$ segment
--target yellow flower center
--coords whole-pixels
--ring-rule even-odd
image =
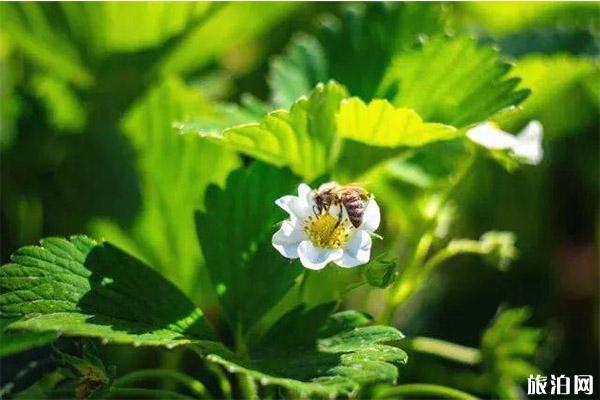
[[[349,240],[354,229],[351,223],[346,218],[341,221],[329,213],[323,213],[315,216],[309,216],[305,222],[304,230],[308,237],[315,246],[320,248],[335,249],[343,247]]]

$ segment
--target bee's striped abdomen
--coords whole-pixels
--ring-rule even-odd
[[[347,212],[349,218],[355,228],[358,228],[362,222],[362,218],[366,207],[366,203],[361,194],[356,191],[348,191],[342,195],[342,202]]]

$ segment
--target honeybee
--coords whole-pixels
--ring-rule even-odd
[[[362,224],[363,215],[370,197],[368,192],[359,185],[354,183],[345,185],[341,185],[335,182],[332,182],[321,185],[313,194],[313,199],[315,203],[315,214],[319,214],[324,212],[328,212],[332,206],[339,206],[338,224],[341,222],[344,208],[347,212],[348,218],[354,227],[357,228]]]

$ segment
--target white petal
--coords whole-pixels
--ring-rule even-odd
[[[363,221],[359,229],[364,229],[370,232],[375,232],[378,228],[380,224],[380,210],[378,205],[375,199],[372,195],[364,211],[363,216]]]
[[[514,154],[531,164],[538,164],[541,162],[543,155],[542,141],[543,133],[543,125],[538,121],[532,121],[521,131],[517,137],[517,141],[513,149]]]
[[[315,247],[309,240],[306,240],[301,242],[298,248],[298,252],[300,260],[304,267],[315,270],[319,270],[325,267],[329,263],[342,257],[343,253],[343,249],[323,249]]]
[[[298,247],[301,241],[306,239],[305,234],[301,226],[297,223],[295,223],[290,220],[284,220],[281,227],[273,236],[272,241],[273,247],[281,254],[285,257],[294,259],[299,257],[298,252]]]
[[[341,267],[350,268],[367,263],[369,261],[372,243],[369,233],[361,229],[354,234],[354,235],[344,249],[344,253],[342,257],[334,262]]]
[[[312,213],[311,190],[309,186],[303,183],[298,186],[298,196],[288,195],[282,197],[276,200],[275,203],[289,214],[292,219],[304,220],[309,215]]]
[[[305,199],[309,198],[311,193],[311,189],[307,184],[303,183],[301,183],[298,187],[298,197],[301,199]]]
[[[476,126],[468,131],[466,135],[469,139],[478,144],[492,150],[513,149],[517,141],[516,137],[508,133],[503,131],[495,126],[490,121]]]

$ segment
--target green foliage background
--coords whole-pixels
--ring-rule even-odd
[[[21,290],[27,284],[18,265],[40,266],[49,257],[68,257],[66,274],[62,266],[53,266],[64,281],[51,293],[42,285],[36,294],[60,308],[61,318],[43,324],[70,325],[73,334],[87,336],[89,328],[81,315],[99,315],[98,329],[108,329],[113,317],[101,301],[89,302],[99,310],[79,306],[91,289],[87,278],[99,274],[98,283],[148,332],[143,338],[103,332],[110,342],[176,346],[188,342],[181,333],[193,335],[198,352],[213,356],[199,374],[220,376],[215,364],[248,372],[248,376],[279,384],[291,392],[330,396],[354,391],[373,377],[349,374],[345,367],[360,364],[398,382],[435,382],[482,395],[517,396],[514,382],[521,382],[531,368],[512,355],[509,344],[517,336],[544,373],[593,373],[598,381],[598,171],[599,171],[600,73],[599,70],[600,9],[595,3],[400,4],[274,3],[0,3],[0,110],[2,264],[21,247],[38,243],[41,238],[82,233],[112,243],[99,246],[81,235],[70,240],[48,239],[41,248],[25,247],[2,269],[3,291]],[[387,362],[407,362],[403,351],[383,344],[376,355],[349,339],[336,349],[330,338],[345,337],[352,328],[373,336],[373,343],[399,340],[399,331],[367,325],[361,314],[349,311],[331,315],[330,302],[337,300],[360,273],[326,270],[318,278],[308,278],[304,305],[293,307],[297,292],[289,292],[300,272],[274,252],[265,252],[275,224],[284,217],[269,200],[291,192],[299,181],[316,182],[328,176],[343,181],[363,180],[382,202],[386,236],[402,265],[418,231],[421,193],[436,193],[464,153],[462,137],[466,127],[491,118],[508,131],[517,132],[531,119],[540,120],[545,128],[543,164],[509,173],[489,157],[481,157],[454,195],[459,217],[449,233],[456,237],[478,237],[490,229],[515,232],[520,256],[508,273],[481,267],[481,259],[465,257],[449,262],[391,320],[407,336],[431,336],[479,348],[484,365],[492,366],[480,374],[425,354],[410,353],[410,362],[394,373]],[[107,364],[118,364],[121,373],[152,365],[166,367],[190,363],[156,350],[139,350],[137,358],[109,346],[100,351]],[[382,290],[361,288],[344,297],[342,308],[381,314]],[[213,344],[215,332],[203,325],[207,316],[228,345],[248,334],[252,361]],[[112,269],[108,259],[131,265],[130,277],[147,276],[142,261],[156,270],[149,272],[151,287],[130,285]],[[533,352],[539,333],[519,326],[527,320],[527,309],[510,310],[481,334],[500,308],[529,306],[532,326],[546,328],[543,348]],[[6,345],[3,356],[16,353],[23,342],[35,348],[55,340],[54,333],[20,336]],[[297,384],[312,376],[301,365],[313,361],[333,377],[323,384]],[[1,377],[3,385],[34,355],[11,355],[8,372]],[[287,331],[308,328],[306,334],[317,347],[280,336]],[[14,298],[3,298],[3,313],[25,313]],[[333,329],[310,328],[310,321],[350,321]],[[420,132],[416,138],[395,136],[389,126]],[[165,301],[155,309],[144,303],[143,293],[159,297]],[[81,254],[98,253],[98,264],[92,268],[81,261]],[[252,270],[254,281],[240,281],[231,271]],[[306,361],[289,354],[290,345],[308,354]],[[225,396],[228,384],[215,377],[212,383]],[[396,395],[391,388],[370,394],[388,399]],[[275,336],[289,347],[268,346]],[[21,327],[35,330],[37,321],[23,322]],[[380,276],[368,280],[382,286]],[[277,378],[285,369],[290,379]],[[347,358],[330,356],[348,351]],[[173,283],[164,287],[161,276]]]

